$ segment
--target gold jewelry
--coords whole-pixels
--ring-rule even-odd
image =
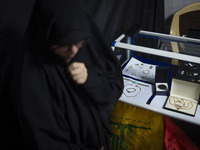
[[[139,66],[139,64],[135,64],[135,66],[136,66],[140,69],[142,69],[144,64],[140,64]]]
[[[187,72],[187,75],[190,76],[194,76],[194,73],[190,72]]]
[[[143,74],[148,75],[150,72],[150,70],[143,70],[142,72]]]
[[[139,91],[137,92],[136,88],[128,88],[126,89],[127,93],[136,93],[135,95],[131,95],[131,96],[128,95],[124,92],[123,93],[126,97],[136,97],[141,92],[141,87],[137,85],[134,86],[139,88]],[[133,84],[127,84],[127,85],[125,85],[126,87],[128,85],[132,86]],[[137,93],[136,92],[137,92]]]
[[[169,103],[177,108],[177,110],[182,109],[188,110],[192,108],[193,106],[192,101],[183,99],[181,98],[174,97],[170,96],[169,101]]]
[[[149,69],[152,69],[153,67],[154,66],[150,66]]]
[[[128,88],[125,90],[129,93],[133,93],[137,90],[134,88]]]
[[[146,84],[139,83],[135,81],[133,81],[129,79],[123,79],[129,81],[135,84],[137,84],[143,86],[149,87],[149,85],[144,85]]]

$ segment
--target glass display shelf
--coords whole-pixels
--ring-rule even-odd
[[[124,38],[128,39],[126,35],[122,35],[113,42],[112,47],[114,51],[116,50],[125,52],[126,50],[126,54],[123,65],[127,63],[128,61],[133,56],[129,53],[134,52],[132,53],[138,52],[162,57],[181,61],[185,61],[193,63],[200,64],[200,39],[185,37],[174,36],[166,34],[152,32],[146,31],[140,31],[133,36],[135,37],[128,37],[130,38],[134,38],[132,41],[134,40],[134,45],[133,42],[132,43],[130,39],[129,40],[124,42]],[[158,113],[178,119],[179,119],[192,123],[199,125],[200,125],[200,104],[197,105],[197,107],[195,115],[193,116],[170,110],[166,109],[163,108],[163,107],[165,103],[168,98],[168,96],[164,95],[156,95],[152,98],[150,103],[148,103],[149,99],[136,99],[128,100],[128,101],[122,97],[118,100],[135,106],[150,110]],[[140,39],[140,42],[137,42],[137,39]],[[177,64],[176,66],[177,68],[179,64]],[[153,85],[152,83],[152,87],[153,89]],[[199,73],[198,76],[200,76]]]

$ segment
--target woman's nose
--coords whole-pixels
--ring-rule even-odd
[[[74,44],[70,46],[71,51],[74,55],[75,54],[77,53],[79,49],[76,45],[77,44]]]

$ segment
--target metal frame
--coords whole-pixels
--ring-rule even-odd
[[[127,49],[134,51],[150,54],[159,56],[166,57],[179,60],[189,61],[195,63],[200,63],[200,57],[188,55],[187,54],[183,54],[172,52],[162,50],[151,48],[140,46],[130,44],[126,43],[122,43],[121,41],[125,36],[123,33],[118,39],[114,41],[112,46],[115,47]],[[165,34],[158,33],[145,31],[140,31],[139,34],[142,34],[152,36],[156,36],[162,39],[168,39],[174,41],[189,42],[196,43],[200,44],[200,40],[191,38],[181,37],[177,36],[173,36]]]

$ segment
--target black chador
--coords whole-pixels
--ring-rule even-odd
[[[83,150],[99,150],[103,145],[105,150],[109,150],[109,140],[111,133],[109,126],[109,116],[113,106],[113,103],[117,101],[121,94],[123,87],[123,83],[120,64],[118,62],[109,45],[107,45],[98,29],[85,8],[81,0],[38,0],[34,5],[30,20],[21,46],[17,52],[11,83],[11,87],[12,102],[17,119],[19,123],[24,148],[28,150]],[[85,43],[80,49],[76,56],[70,62],[66,63],[63,58],[55,54],[50,47],[53,45],[70,45],[79,41],[84,39]],[[74,83],[68,74],[67,67],[75,61],[82,62],[86,65],[88,73],[88,77],[85,83],[80,85]]]

